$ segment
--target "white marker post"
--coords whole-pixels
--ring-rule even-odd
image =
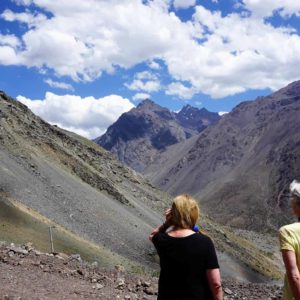
[[[52,228],[55,228],[55,226],[49,226],[49,233],[50,239],[51,249],[51,253],[54,253],[53,237],[52,234]]]

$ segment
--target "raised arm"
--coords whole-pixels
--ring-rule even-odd
[[[158,227],[153,230],[149,237],[149,239],[151,242],[153,238],[158,232],[162,232],[167,230],[171,225],[171,209],[167,209],[165,212],[165,217],[166,219],[164,223]]]
[[[295,252],[291,250],[282,250],[282,255],[286,270],[287,277],[295,300],[300,300],[300,276],[299,271],[297,265]]]
[[[223,292],[221,283],[221,279],[220,272],[218,268],[214,269],[208,269],[206,272],[207,277],[210,288],[212,292],[213,298],[215,300],[222,300],[223,298]]]

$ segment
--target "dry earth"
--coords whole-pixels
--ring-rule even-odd
[[[94,299],[113,300],[120,299],[129,300],[136,299],[147,300],[152,300],[156,299],[157,284],[157,278],[147,276],[125,273],[122,266],[116,266],[114,271],[109,271],[98,267],[96,263],[89,263],[82,261],[79,255],[71,255],[42,253],[33,248],[28,244],[23,246],[1,243],[0,250],[0,299],[22,300],[29,299]],[[237,282],[237,281],[223,281],[225,300],[242,299],[263,299],[270,300],[281,299],[281,287],[277,285],[258,284]]]

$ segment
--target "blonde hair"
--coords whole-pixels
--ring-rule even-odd
[[[171,224],[179,228],[192,229],[193,227],[197,222],[200,214],[200,210],[198,205],[195,199],[194,199],[189,195],[185,194],[177,196],[173,200],[173,202],[171,210]]]

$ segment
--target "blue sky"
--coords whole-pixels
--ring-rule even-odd
[[[159,104],[175,111],[187,104],[218,112],[229,111],[241,101],[254,99],[258,96],[266,95],[300,78],[300,1],[288,0],[121,0],[0,0],[0,89],[21,101],[46,120],[90,138],[98,136],[124,112],[137,105],[142,99],[149,97]]]

